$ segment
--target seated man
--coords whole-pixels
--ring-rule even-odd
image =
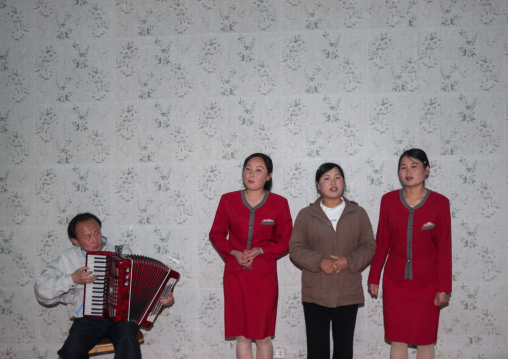
[[[115,251],[114,246],[108,243],[106,238],[102,236],[101,227],[101,221],[94,215],[90,213],[83,213],[73,217],[68,226],[68,235],[74,246],[66,250],[43,270],[35,284],[35,291],[37,299],[43,304],[48,305],[62,303],[66,305],[70,316],[75,318],[63,347],[57,352],[62,359],[73,359],[88,358],[88,352],[104,337],[109,337],[115,348],[115,358],[124,359],[136,359],[141,358],[140,346],[136,334],[139,326],[133,322],[121,322],[115,323],[106,318],[88,317],[83,317],[84,284],[93,282],[98,277],[93,275],[85,265],[86,261],[86,253],[90,251]],[[161,305],[168,306],[174,304],[174,298],[172,293],[160,298]],[[132,254],[129,247],[124,246],[122,253],[127,254]]]

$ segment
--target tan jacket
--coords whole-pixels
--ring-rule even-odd
[[[366,211],[356,203],[345,199],[346,206],[338,222],[336,232],[320,205],[322,198],[318,198],[314,203],[301,210],[296,218],[290,242],[290,256],[292,260],[302,271],[302,301],[313,303],[332,308],[339,306],[364,303],[361,272],[369,265],[374,254],[376,247],[371,224]],[[331,255],[347,257],[347,269],[335,274],[327,275],[320,268],[321,261]]]

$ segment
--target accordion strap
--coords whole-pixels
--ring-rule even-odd
[[[116,245],[115,248],[115,252],[117,255],[121,255],[123,250],[123,245]]]

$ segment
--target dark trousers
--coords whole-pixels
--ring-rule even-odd
[[[353,359],[353,349],[354,333],[358,308],[358,304],[329,308],[316,304],[303,302],[307,339],[307,359],[330,359],[330,320],[331,322],[333,345],[333,359]]]
[[[115,359],[142,359],[139,341],[136,337],[138,326],[135,322],[124,322],[114,323],[108,319],[89,317],[75,318],[73,324],[70,329],[69,334],[63,346],[58,352],[59,356],[63,359],[89,359],[88,353],[103,337],[109,337],[115,348]]]

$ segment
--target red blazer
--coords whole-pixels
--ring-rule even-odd
[[[452,292],[452,253],[450,203],[446,197],[440,194],[429,190],[429,194],[425,202],[414,209],[412,227],[409,222],[410,210],[401,199],[402,189],[387,193],[381,199],[380,214],[376,238],[377,247],[371,265],[368,282],[378,285],[382,268],[385,264],[384,275],[388,276],[392,282],[400,282],[405,280],[405,269],[408,258],[407,252],[409,235],[412,234],[412,265],[413,281],[421,285],[426,285],[437,280],[437,292]]]
[[[244,269],[230,253],[234,249],[244,252],[247,248],[250,226],[249,220],[253,209],[254,213],[251,244],[250,248],[261,247],[264,254],[257,257],[252,264],[252,270],[265,274],[277,270],[276,261],[278,257],[288,252],[290,239],[292,231],[292,220],[287,200],[283,197],[273,193],[269,193],[265,203],[254,209],[249,208],[242,200],[242,191],[237,191],[224,194],[221,198],[209,236],[211,241],[225,261],[225,270],[232,272],[239,271]]]

